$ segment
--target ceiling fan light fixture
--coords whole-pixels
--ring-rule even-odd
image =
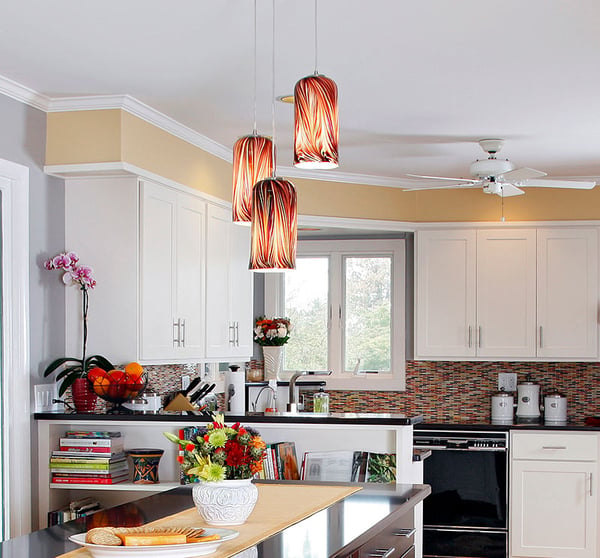
[[[292,183],[282,178],[271,177],[254,184],[252,198],[252,231],[249,269],[256,271],[282,271],[295,269],[297,242],[297,196],[296,191]]]
[[[274,147],[271,139],[265,136],[254,134],[240,137],[235,143],[233,149],[233,178],[232,211],[233,222],[250,225],[251,218],[252,188],[259,181],[273,175],[274,171]]]
[[[294,139],[294,166],[306,169],[333,169],[339,166],[338,155],[339,131],[337,89],[336,83],[325,75],[315,74],[301,79],[296,83],[294,91],[295,122]]]

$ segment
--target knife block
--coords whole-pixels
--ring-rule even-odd
[[[192,404],[187,397],[179,393],[174,397],[164,409],[166,411],[196,411],[197,407]]]

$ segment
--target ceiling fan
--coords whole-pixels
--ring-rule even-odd
[[[520,195],[526,193],[520,188],[527,187],[539,187],[585,189],[592,189],[597,183],[593,181],[579,181],[548,179],[541,178],[548,175],[544,172],[526,167],[518,168],[509,159],[499,159],[495,156],[503,146],[504,140],[500,139],[483,139],[478,142],[481,147],[488,155],[487,159],[475,160],[470,167],[470,174],[476,178],[470,179],[408,174],[407,176],[421,179],[447,181],[454,183],[442,186],[426,184],[405,189],[404,191],[413,191],[434,189],[471,188],[482,188],[484,193],[494,194],[504,197]]]

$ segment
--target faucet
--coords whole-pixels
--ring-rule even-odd
[[[255,400],[252,404],[252,410],[256,412],[256,408],[259,399],[264,390],[271,390],[271,408],[276,410],[277,406],[276,402],[277,398],[276,383],[270,381],[268,385],[263,386],[259,391],[257,396]]]
[[[298,412],[297,403],[295,399],[295,393],[296,381],[299,377],[309,375],[331,375],[333,371],[329,370],[327,371],[302,371],[294,373],[291,377],[289,381],[289,401],[287,405],[287,412]]]

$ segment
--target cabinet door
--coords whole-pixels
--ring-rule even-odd
[[[417,233],[416,260],[416,358],[433,357],[460,357],[475,356],[475,317],[476,235],[474,230],[458,230],[454,231],[421,231]]]
[[[229,297],[229,274],[231,223],[230,211],[209,204],[207,211],[207,269],[206,286],[207,290],[206,311],[206,354],[208,358],[224,357],[229,354],[234,342],[234,326],[230,318]]]
[[[206,206],[205,202],[194,196],[178,193],[177,198],[176,233],[176,264],[175,268],[176,282],[176,316],[179,321],[179,340],[177,344],[177,354],[179,358],[203,358],[205,345],[205,304],[205,284]]]
[[[253,353],[253,287],[254,273],[249,270],[250,246],[250,228],[242,225],[232,224],[230,267],[230,291],[231,317],[235,324],[235,339],[234,356],[250,358]]]
[[[598,246],[597,231],[593,229],[559,229],[542,229],[538,231],[538,309],[538,356],[549,357],[588,357],[593,358],[598,356]]]
[[[512,462],[511,503],[511,556],[516,557],[573,558],[596,558],[597,505],[596,463],[576,462],[556,462],[523,460]]]
[[[484,357],[535,357],[536,291],[536,231],[529,229],[520,230],[507,229],[505,230],[482,230],[477,232],[477,355]]]
[[[175,291],[176,235],[175,223],[177,206],[177,193],[171,189],[143,181],[141,204],[141,355],[144,360],[177,357],[174,341],[176,334],[173,323],[177,321],[177,313]]]
[[[252,273],[248,268],[250,241],[250,228],[232,223],[230,211],[220,207],[208,205],[207,248],[207,290],[206,317],[207,321],[206,334],[207,344],[206,353],[208,358],[249,358],[252,354],[252,324],[253,280]]]

